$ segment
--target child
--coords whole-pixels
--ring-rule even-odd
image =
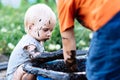
[[[43,43],[50,38],[51,34],[52,31],[55,25],[56,21],[56,17],[54,13],[47,5],[43,4],[38,4],[31,6],[27,11],[25,15],[24,22],[25,26],[26,36],[25,34],[16,46],[13,51],[10,57],[7,70],[7,80],[36,80],[36,79],[35,75],[26,73],[27,72],[23,71],[22,67],[24,63],[30,63],[31,59],[33,58],[44,51]]]

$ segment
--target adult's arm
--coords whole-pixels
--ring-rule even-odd
[[[58,16],[60,26],[60,30],[62,39],[63,48],[64,60],[69,69],[69,70],[73,72],[73,71],[77,71],[76,57],[75,59],[76,55],[76,44],[74,34],[74,21],[75,13],[74,9],[75,11],[74,6],[74,0],[57,0],[57,4]]]
[[[63,49],[63,54],[64,52],[63,56],[64,54],[64,60],[66,64],[70,71],[77,71],[77,67],[76,58],[76,45],[74,33],[74,28],[73,27],[66,30],[63,32],[61,32],[62,39]]]

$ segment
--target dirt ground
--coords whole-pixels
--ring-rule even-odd
[[[7,80],[5,79],[6,73],[6,69],[4,70],[0,70],[0,80]],[[7,62],[8,62],[8,57],[4,55],[0,54],[0,63]]]
[[[4,71],[0,71],[0,80],[7,80],[5,79],[6,71],[7,70],[2,70]]]

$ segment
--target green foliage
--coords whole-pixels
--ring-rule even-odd
[[[0,23],[1,21],[0,26],[0,31],[1,29],[0,34],[0,53],[2,53],[9,54],[12,50],[13,48],[17,43],[20,38],[24,33],[23,24],[23,17],[24,13],[23,12],[22,14],[20,9],[15,9],[9,6],[3,7],[5,6],[1,6],[0,13],[1,13],[0,16]]]
[[[0,53],[4,53],[5,54],[10,55],[11,52],[14,48],[18,42],[25,33],[24,28],[24,13],[25,13],[27,8],[31,6],[32,4],[36,4],[34,3],[30,4],[27,0],[22,0],[21,5],[19,8],[15,9],[10,6],[2,6],[4,5],[0,4]],[[88,47],[90,39],[89,37],[90,31],[89,31],[86,29],[82,27],[78,27],[82,25],[79,25],[76,21],[75,26],[76,26],[75,29],[75,35],[76,39],[77,49],[86,49],[84,48]],[[46,41],[45,45],[45,49],[48,51],[52,51],[62,48],[62,43],[60,34],[59,29],[59,27],[58,20],[55,28],[52,34],[52,38],[51,36],[50,40]],[[48,5],[53,9],[57,16],[57,14],[55,0],[37,0],[37,2],[35,3],[44,3]]]

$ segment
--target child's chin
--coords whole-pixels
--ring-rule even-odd
[[[49,40],[51,38],[47,38],[44,40]]]

